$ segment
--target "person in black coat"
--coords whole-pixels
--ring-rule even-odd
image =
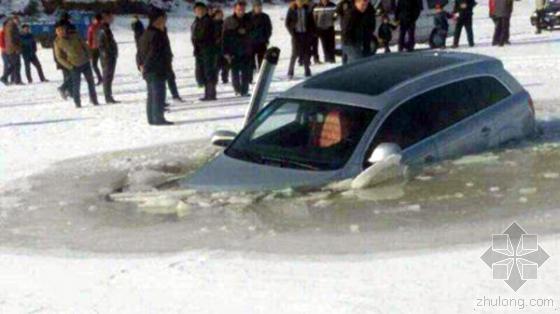
[[[249,96],[249,89],[251,70],[251,57],[253,56],[251,35],[252,29],[252,25],[250,17],[245,13],[246,7],[246,1],[239,0],[235,3],[233,15],[228,17],[224,22],[223,37],[223,45],[224,57],[227,59],[231,66],[232,84],[237,95],[245,96]]]
[[[224,57],[223,48],[223,33],[222,35],[224,14],[221,9],[216,9],[212,17],[215,24],[215,31],[219,38],[218,43],[219,54],[218,57],[218,71],[221,77],[222,83],[226,84],[229,83],[229,78],[230,66],[228,60]]]
[[[25,70],[28,82],[32,84],[31,67],[31,63],[35,67],[38,73],[41,82],[48,82],[44,75],[41,64],[36,54],[37,49],[37,45],[32,33],[30,33],[30,29],[29,25],[23,25],[22,28],[21,40],[22,48],[22,55],[24,62]]]
[[[421,12],[423,8],[422,0],[399,0],[396,6],[395,15],[396,18],[399,23],[399,41],[398,46],[399,51],[407,50],[408,51],[413,51],[415,44],[415,34],[416,22],[419,17]]]
[[[344,65],[347,61],[347,57],[344,53],[344,40],[345,42],[344,34],[345,32],[344,27],[344,23],[346,15],[353,9],[354,3],[353,5],[353,0],[342,0],[337,4],[336,9],[336,17],[338,20],[340,24],[341,35],[342,45],[342,62]]]
[[[390,48],[390,44],[392,40],[393,36],[393,32],[396,28],[397,27],[393,24],[392,24],[388,16],[387,15],[383,15],[381,24],[379,27],[378,32],[378,36],[381,40],[384,48],[385,53],[389,53],[391,52]]]
[[[353,9],[346,16],[344,22],[344,35],[343,33],[344,42],[343,48],[349,62],[355,61],[361,58],[366,57],[372,54],[371,46],[375,29],[375,23],[376,19],[375,14],[375,10],[368,0],[355,0]]]
[[[468,43],[470,47],[474,47],[474,40],[472,24],[473,24],[473,10],[477,3],[473,0],[456,0],[453,12],[457,15],[457,21],[454,36],[453,48],[458,47],[460,39],[461,33],[464,26],[467,34]]]
[[[334,16],[336,5],[332,1],[328,0],[320,0],[320,2],[314,7],[313,12],[314,17],[316,26],[317,34],[321,42],[323,49],[324,54],[325,62],[334,63],[335,61],[335,37],[334,20]]]
[[[295,64],[298,58],[302,62],[305,69],[305,77],[311,77],[310,63],[310,59],[312,35],[315,31],[315,24],[311,9],[303,3],[303,0],[297,0],[290,5],[285,22],[285,25],[292,38],[292,53],[289,66],[288,76],[293,79]]]
[[[445,11],[441,4],[435,4],[435,13],[433,18],[434,22],[434,28],[430,36],[430,47],[434,49],[439,48],[446,49],[446,41],[448,33],[449,27],[449,23],[448,19],[455,16]]]
[[[137,46],[141,36],[145,30],[144,24],[143,24],[138,15],[135,15],[131,24],[131,27],[133,31],[136,44]]]
[[[218,57],[218,44],[220,37],[216,32],[215,23],[209,15],[206,5],[201,2],[196,2],[194,8],[196,17],[191,27],[191,39],[194,49],[195,63],[195,71],[198,83],[205,87],[205,95],[199,100],[204,101],[216,100],[217,67]]]
[[[253,65],[253,70],[259,70],[262,63],[272,34],[272,29],[273,29],[270,17],[265,13],[263,11],[261,0],[254,0],[253,5],[252,12],[248,14],[250,16],[252,27],[251,37],[253,46],[253,55],[252,59]]]
[[[118,46],[114,38],[114,36],[110,26],[115,18],[111,11],[104,11],[102,15],[103,22],[98,32],[98,42],[102,69],[103,89],[106,103],[111,104],[120,103],[113,98],[112,90],[112,86],[114,78],[118,55]]]
[[[140,38],[137,55],[137,65],[147,84],[147,116],[149,125],[169,125],[174,123],[167,121],[164,117],[164,111],[166,96],[166,82],[170,77],[172,70],[172,54],[170,45],[166,30],[166,13],[162,10],[154,8],[153,7],[149,15],[150,22],[148,28]]]

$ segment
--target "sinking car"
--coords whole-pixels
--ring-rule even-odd
[[[525,138],[535,132],[535,113],[530,95],[504,68],[499,60],[485,56],[466,53],[436,52],[411,53],[378,55],[324,72],[291,88],[254,113],[239,133],[219,132],[213,139],[214,144],[225,146],[225,150],[183,182],[183,186],[200,190],[266,190],[293,187],[318,187],[336,181],[355,178],[391,157],[405,165],[420,164],[480,152],[512,140]]]

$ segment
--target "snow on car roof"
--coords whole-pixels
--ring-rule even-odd
[[[376,56],[345,66],[329,71],[310,79],[301,85],[304,89],[311,89],[326,90],[374,96],[382,94],[394,87],[400,84],[413,79],[419,76],[442,69],[474,61],[489,60],[491,58],[479,55],[460,53],[432,53],[422,53],[392,54]]]

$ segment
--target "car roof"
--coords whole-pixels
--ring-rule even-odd
[[[422,78],[428,78],[442,72],[481,63],[488,63],[502,66],[500,61],[491,57],[469,53],[445,52],[432,52],[421,52],[390,54],[377,55],[343,66],[324,72],[301,83],[288,90],[285,95],[291,98],[302,98],[343,103],[380,110],[385,106],[378,101],[372,101],[372,98],[378,98],[389,92],[409,85]]]

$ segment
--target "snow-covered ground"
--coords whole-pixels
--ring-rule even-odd
[[[0,250],[0,312],[92,313],[225,312],[329,312],[417,313],[515,312],[519,307],[479,307],[477,299],[498,297],[521,299],[540,298],[554,298],[554,307],[532,308],[523,311],[544,313],[559,312],[560,306],[559,235],[549,233],[539,244],[552,256],[539,270],[540,279],[526,283],[516,294],[501,281],[491,279],[491,272],[479,258],[491,243],[412,251],[341,255],[279,254],[201,249],[161,255],[154,253],[138,255],[96,254],[73,251],[36,252],[27,248]],[[211,103],[197,102],[202,92],[196,85],[188,27],[191,21],[186,18],[170,19],[170,34],[175,55],[174,65],[180,92],[188,103],[172,105],[168,118],[178,124],[168,127],[147,126],[145,114],[145,85],[134,66],[134,42],[126,17],[117,20],[115,34],[120,45],[121,56],[118,64],[114,92],[121,105],[89,107],[85,93],[82,110],[75,109],[70,101],[60,101],[56,91],[61,76],[54,68],[51,50],[40,50],[39,55],[51,83],[17,87],[0,87],[0,191],[8,189],[14,180],[39,173],[56,163],[70,158],[202,139],[206,141],[213,130],[222,128],[237,129],[242,119],[248,99],[235,97],[229,84],[220,86],[219,101]],[[490,46],[493,23],[487,18],[487,2],[481,0],[475,15],[475,36],[478,47],[465,50],[499,57],[506,67],[531,93],[537,105],[537,117],[542,125],[560,118],[560,90],[557,86],[560,79],[560,32],[535,35],[528,22],[534,6],[532,1],[516,2],[511,34],[512,45],[504,48]],[[281,91],[300,80],[288,81],[286,74],[290,38],[283,27],[284,7],[269,7],[275,26],[272,44],[282,48],[281,61],[272,85],[272,92]],[[313,66],[314,73],[332,66]],[[173,242],[173,238],[163,237],[160,242]],[[11,200],[0,200],[0,206],[6,206]],[[416,241],[413,236],[402,241]],[[433,247],[440,247],[435,237]],[[0,209],[0,227],[3,218]]]

